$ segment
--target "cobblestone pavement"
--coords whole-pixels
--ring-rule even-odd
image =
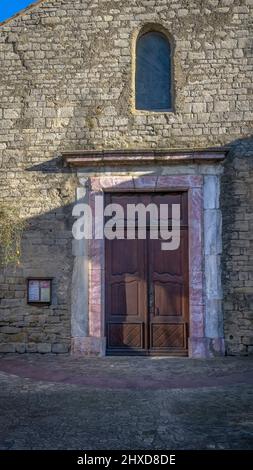
[[[136,358],[131,357],[75,358],[68,356],[27,355],[21,356],[7,355],[0,358],[0,449],[143,449],[253,449],[253,358],[226,358],[210,360],[196,360],[176,358]]]

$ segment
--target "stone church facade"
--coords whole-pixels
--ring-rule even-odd
[[[125,353],[186,355],[206,358],[218,355],[245,355],[253,353],[253,161],[252,128],[253,111],[252,76],[252,0],[138,0],[119,1],[115,0],[49,0],[36,3],[0,26],[0,200],[12,205],[18,202],[27,226],[22,239],[22,255],[19,267],[7,266],[0,271],[0,352],[23,352],[90,354]],[[88,202],[94,209],[96,196],[116,202],[129,198],[132,202],[166,197],[169,201],[182,201],[184,242],[179,255],[159,254],[154,245],[137,244],[127,245],[108,244],[104,239],[74,241],[72,233],[74,218],[72,212],[76,203]],[[168,109],[140,109],[136,107],[137,45],[142,35],[154,32],[167,40],[171,56],[171,102]],[[50,302],[27,302],[29,280],[49,280],[52,289]],[[148,300],[150,281],[153,289],[152,299]]]

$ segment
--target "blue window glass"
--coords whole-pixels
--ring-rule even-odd
[[[136,89],[136,109],[140,110],[161,111],[166,111],[170,110],[172,106],[171,97],[171,50],[169,41],[163,33],[155,32],[149,32],[142,35],[137,41],[136,58],[136,81],[135,85]]]

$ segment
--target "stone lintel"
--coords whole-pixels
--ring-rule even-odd
[[[165,164],[195,163],[222,162],[225,158],[228,149],[226,148],[212,149],[175,150],[167,150],[163,149],[159,150],[146,150],[148,149],[140,150],[91,150],[62,152],[61,156],[62,156],[65,165],[77,167],[105,166],[110,165],[120,166],[123,165],[128,165]]]

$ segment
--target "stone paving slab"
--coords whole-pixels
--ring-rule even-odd
[[[253,449],[253,415],[252,358],[224,358],[207,361],[173,358],[75,358],[68,356],[27,355],[21,356],[0,356],[0,449],[144,449]]]

